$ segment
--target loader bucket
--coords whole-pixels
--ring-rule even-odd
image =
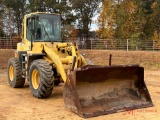
[[[144,81],[144,68],[137,65],[114,66],[92,66],[88,65],[81,68],[75,70],[68,74],[67,80],[65,84],[63,94],[64,100],[66,107],[70,109],[74,112],[78,114],[79,116],[84,117],[84,118],[97,116],[107,114],[136,109],[148,107],[153,106],[152,101],[147,88]]]

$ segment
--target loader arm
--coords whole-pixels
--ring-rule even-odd
[[[54,65],[55,63],[55,66],[58,72],[61,76],[64,82],[66,82],[67,77],[66,76],[66,72],[64,67],[63,64],[69,64],[67,65],[71,66],[73,59],[74,55],[75,56],[78,58],[75,64],[75,68],[77,68],[78,62],[77,64],[78,59],[80,59],[76,54],[75,48],[72,44],[72,50],[71,48],[72,56],[67,56],[64,58],[60,58],[59,55],[54,52],[52,51],[54,50],[52,50],[44,44],[44,50],[47,55],[47,58],[51,59],[49,60],[53,62]],[[83,64],[85,63],[84,60],[83,60]],[[62,44],[64,43],[59,43]],[[85,58],[81,58],[83,59]]]

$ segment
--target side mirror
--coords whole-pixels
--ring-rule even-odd
[[[39,15],[37,14],[35,15],[31,15],[30,20],[31,18],[31,29],[33,35],[35,31],[35,21],[39,21]]]

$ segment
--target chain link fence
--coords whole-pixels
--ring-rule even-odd
[[[133,40],[135,41],[128,39],[92,39],[80,41],[79,39],[75,39],[74,42],[76,42],[78,45],[80,49],[85,49],[96,50],[100,49],[98,50],[124,50],[129,51],[140,50],[155,51],[159,51],[160,49],[160,45],[159,41],[153,40]],[[70,41],[69,39],[65,39],[64,42],[68,42]]]
[[[79,49],[83,49],[98,50],[124,50],[128,51],[139,50],[156,51],[159,51],[160,49],[160,45],[158,41],[154,40],[139,40],[135,41],[128,39],[91,39],[87,40],[73,39],[75,40],[67,39],[63,39],[63,42],[76,42],[78,44],[79,48]],[[21,40],[19,37],[0,37],[0,49],[16,49],[17,43],[22,41]]]

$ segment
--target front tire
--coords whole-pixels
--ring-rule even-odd
[[[34,96],[38,98],[45,98],[49,97],[52,93],[54,84],[53,73],[52,68],[47,61],[46,61],[42,59],[38,60],[35,60],[31,65],[29,72],[29,78],[30,88],[33,95]]]
[[[10,58],[8,62],[7,73],[8,71],[8,81],[11,87],[14,88],[19,88],[24,86],[25,82],[25,78],[22,77],[22,70],[21,65],[18,59],[16,58]]]

